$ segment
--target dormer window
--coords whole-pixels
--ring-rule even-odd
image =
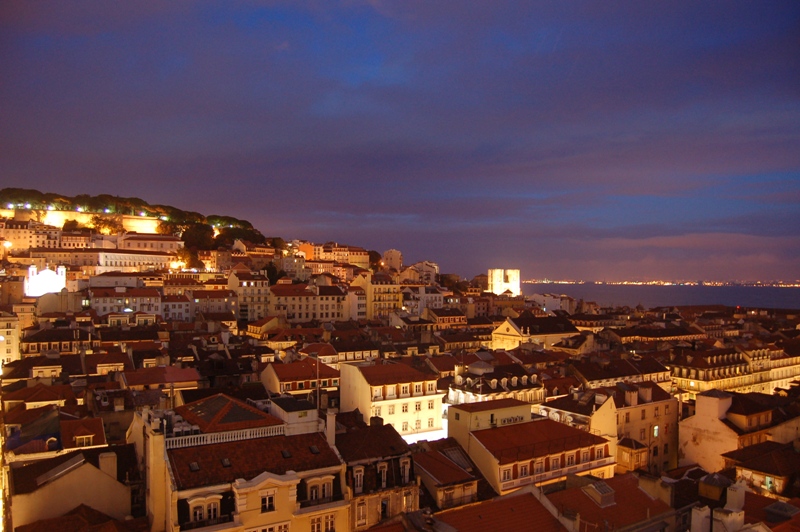
[[[401,459],[400,463],[401,475],[404,484],[407,484],[409,482],[410,468],[410,459]]]
[[[358,494],[362,493],[363,489],[364,469],[363,467],[356,467],[353,469],[354,481],[354,493]]]
[[[75,436],[75,443],[77,447],[88,447],[92,445],[93,435],[88,435],[84,436]]]
[[[381,488],[386,488],[387,475],[387,468],[388,470],[387,463],[383,462],[378,464],[378,475]]]

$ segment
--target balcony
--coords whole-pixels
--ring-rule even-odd
[[[187,522],[180,525],[180,531],[191,530],[195,530],[233,522],[233,517],[231,513],[227,515],[223,515],[213,519],[206,519],[204,520]],[[229,527],[219,527],[220,530]]]
[[[589,471],[593,469],[614,463],[613,457],[605,457],[605,458],[557,469],[535,474],[531,476],[518,478],[503,482],[501,482],[500,487],[503,491],[514,489],[532,483],[539,484],[565,476],[573,473],[578,474]]]

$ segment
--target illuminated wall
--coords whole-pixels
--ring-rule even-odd
[[[508,290],[515,296],[521,295],[520,278],[520,270],[516,269],[488,269],[488,291],[498,295],[503,293]]]
[[[45,294],[59,292],[66,287],[66,268],[63,266],[59,266],[56,272],[48,269],[37,272],[36,266],[30,266],[27,277],[24,282],[24,287],[25,295],[29,297],[38,297]]]
[[[112,214],[77,212],[75,211],[38,211],[22,210],[18,212],[10,209],[0,209],[0,216],[13,219],[16,217],[23,220],[32,219],[61,229],[66,221],[73,220],[77,221],[80,225],[89,225],[93,216],[101,216],[114,219],[117,216]],[[134,232],[152,234],[157,233],[159,219],[154,217],[123,215],[122,222],[124,229],[129,232]],[[44,215],[40,219],[40,214]]]

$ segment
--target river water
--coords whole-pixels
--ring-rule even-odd
[[[529,296],[536,293],[566,294],[576,299],[595,302],[602,306],[628,306],[633,307],[640,304],[646,308],[665,306],[706,305],[718,304],[729,306],[793,309],[800,309],[800,288],[763,287],[749,286],[694,286],[672,285],[668,286],[646,285],[574,284],[532,284],[524,283],[521,287],[524,295]]]

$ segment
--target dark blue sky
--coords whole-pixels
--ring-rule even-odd
[[[406,261],[435,260],[447,271],[471,277],[491,267],[520,268],[524,277],[603,279],[800,279],[800,2],[496,2],[176,2],[97,2],[3,2],[0,6],[0,184],[63,193],[108,193],[248,219],[266,234],[403,251]]]

